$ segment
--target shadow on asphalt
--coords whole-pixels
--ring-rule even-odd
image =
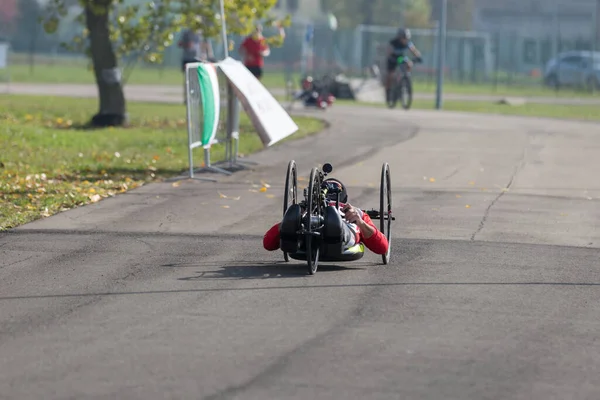
[[[301,278],[307,276],[306,264],[302,263],[293,263],[278,262],[274,263],[251,264],[243,265],[228,265],[220,267],[220,269],[211,271],[198,271],[195,275],[177,279],[184,281],[192,281],[216,279],[265,279],[288,278]],[[337,272],[341,271],[362,270],[366,269],[359,266],[348,267],[331,264],[321,264],[318,269],[318,273]],[[187,266],[194,266],[192,264]]]

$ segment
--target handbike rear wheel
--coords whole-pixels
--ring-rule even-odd
[[[309,275],[313,275],[317,272],[318,266],[320,249],[319,240],[315,240],[315,236],[313,235],[316,231],[312,224],[312,216],[316,216],[317,222],[321,213],[320,193],[321,187],[321,181],[319,171],[317,168],[312,168],[310,176],[310,181],[308,189],[306,215],[305,219],[306,241],[306,256],[308,271]]]
[[[386,253],[382,255],[383,264],[387,265],[390,261],[391,247],[391,223],[393,215],[392,214],[392,205],[391,182],[390,169],[388,163],[384,163],[382,167],[380,189],[380,231],[386,236],[388,243],[388,248]]]
[[[294,160],[291,160],[288,165],[286,179],[284,196],[283,211],[283,215],[284,217],[287,211],[290,206],[298,203],[297,198],[297,170],[296,165]],[[288,253],[284,252],[284,258],[286,262],[289,262],[289,257]]]

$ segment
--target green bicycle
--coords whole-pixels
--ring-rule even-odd
[[[398,68],[394,73],[391,87],[386,97],[388,108],[393,109],[396,105],[397,101],[400,100],[403,108],[408,111],[412,104],[412,82],[410,76],[410,72],[408,69],[410,59],[405,56],[399,56],[397,59]]]

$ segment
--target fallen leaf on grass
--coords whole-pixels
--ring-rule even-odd
[[[263,187],[258,191],[262,192],[266,192],[267,190],[267,188],[265,187]]]
[[[97,202],[101,200],[101,196],[97,194],[94,195],[89,197],[91,202],[93,202],[93,203]]]

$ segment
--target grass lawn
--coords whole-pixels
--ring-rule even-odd
[[[443,104],[443,110],[450,111],[481,113],[520,116],[553,118],[564,119],[600,121],[600,112],[598,112],[599,105],[575,105],[549,104],[527,103],[521,106],[517,106],[503,105],[490,102],[478,101],[456,101],[446,100]],[[366,102],[357,102],[346,100],[336,100],[336,103],[341,105],[386,108],[385,104]],[[431,110],[435,109],[434,100],[414,100],[411,109]],[[389,112],[410,112],[410,110],[404,111],[399,103],[395,109]],[[281,96],[278,100],[288,104]]]
[[[0,95],[0,216],[0,231],[10,228],[78,206],[97,201],[145,184],[178,175],[188,168],[185,109],[182,105],[129,103],[131,126],[127,128],[111,128],[99,130],[85,130],[78,128],[97,110],[97,99]],[[262,148],[262,144],[246,115],[242,114],[240,125],[240,153],[249,154]],[[290,139],[302,137],[320,131],[324,125],[322,121],[306,117],[293,117],[300,129]],[[212,149],[212,162],[223,160],[225,146],[215,145]],[[196,159],[203,163],[201,149],[197,149]]]
[[[509,85],[505,84],[498,84],[497,87],[490,83],[475,84],[469,83],[450,82],[446,81],[443,87],[445,93],[471,95],[484,95],[526,97],[547,97],[570,98],[583,98],[600,97],[600,91],[591,91],[568,89],[555,90],[538,84]],[[417,79],[414,83],[414,91],[420,93],[435,93],[436,89],[435,81],[426,81]]]
[[[26,64],[15,64],[9,65],[10,78],[12,82],[23,83],[44,83],[56,84],[60,83],[81,84],[95,84],[95,79],[92,71],[88,69],[85,63],[80,60],[76,60],[69,64],[60,63],[54,64],[43,64],[37,65],[32,69]],[[182,86],[184,77],[182,72],[179,68],[169,67],[159,68],[135,67],[128,76],[126,71],[123,77],[127,84],[160,85],[173,85]],[[268,88],[285,88],[285,81],[282,73],[266,73],[262,80],[263,84]]]
[[[585,120],[593,120],[600,121],[599,105],[571,105],[541,104],[527,103],[521,106],[514,106],[497,104],[489,102],[461,101],[444,101],[443,109],[447,111],[453,111],[496,114],[535,117],[543,117],[564,119]],[[415,101],[412,108],[419,109],[435,109],[434,105],[432,101]]]

